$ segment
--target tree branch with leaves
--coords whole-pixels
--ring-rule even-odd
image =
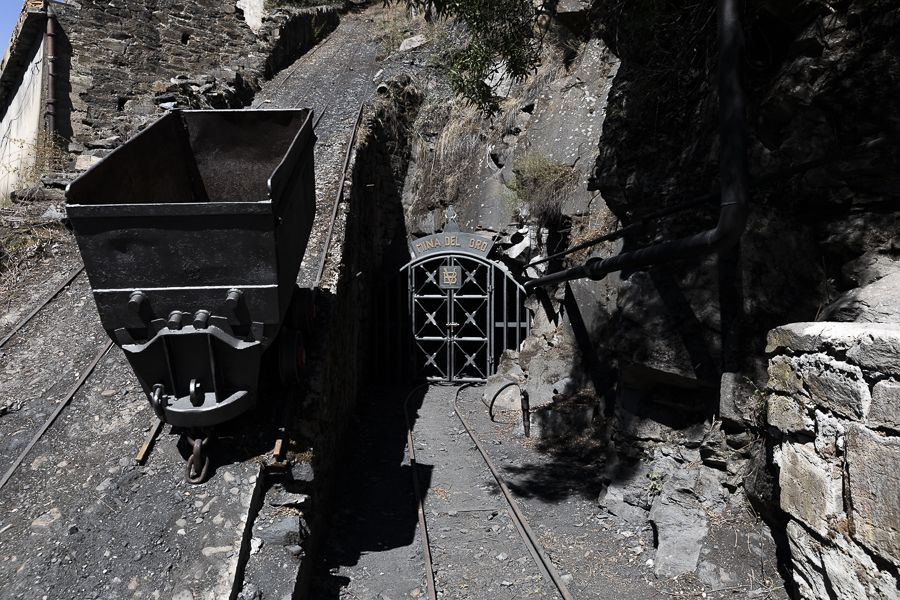
[[[499,108],[499,99],[493,85],[507,77],[518,82],[533,73],[540,63],[543,40],[549,18],[555,10],[558,0],[385,0],[385,4],[404,2],[410,8],[420,9],[441,18],[455,18],[465,27],[468,37],[464,46],[451,51],[448,62],[448,75],[454,91],[476,104],[485,114],[494,114]]]

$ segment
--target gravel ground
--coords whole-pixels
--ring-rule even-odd
[[[256,97],[253,108],[284,108],[311,107],[314,111],[314,119],[321,119],[315,129],[317,140],[315,148],[316,183],[316,216],[306,253],[298,277],[298,284],[307,288],[315,283],[335,198],[342,174],[347,147],[350,142],[360,105],[370,97],[376,86],[375,77],[383,67],[377,57],[381,47],[377,39],[378,32],[375,18],[383,9],[374,7],[367,10],[349,13],[342,16],[340,25],[329,36],[266,84]]]
[[[179,600],[228,598],[234,584],[243,545],[251,541],[243,534],[258,473],[260,456],[272,449],[266,414],[241,420],[247,436],[221,431],[215,450],[216,471],[208,483],[194,488],[183,483],[184,456],[176,443],[178,436],[166,429],[145,466],[135,466],[133,458],[153,420],[148,404],[120,350],[113,348],[0,494],[0,587],[3,598],[175,598]],[[316,131],[317,223],[299,280],[311,283],[320,259],[318,253],[343,165],[343,158],[360,103],[372,92],[377,71],[374,21],[364,13],[347,15],[339,28],[323,43],[267,85],[256,104],[262,107],[313,106],[322,119]],[[4,471],[106,340],[83,274],[1,351],[0,405],[8,405],[0,419],[0,468]],[[69,272],[81,265],[70,241],[42,261],[36,261],[2,281],[4,313],[0,331],[12,325]],[[292,577],[297,565],[284,563],[287,570]],[[291,588],[280,582],[273,587],[282,590]]]
[[[652,571],[656,554],[653,530],[649,523],[639,524],[622,519],[599,507],[597,497],[602,486],[603,468],[591,456],[562,456],[538,451],[538,440],[523,438],[517,413],[500,413],[493,424],[481,399],[482,388],[471,388],[460,393],[460,408],[517,498],[532,527],[560,572],[571,577],[567,586],[577,599],[607,599],[636,600],[671,597],[710,599],[738,598],[787,599],[776,565],[774,544],[765,524],[755,518],[740,494],[730,495],[724,493],[726,506],[721,515],[710,515],[710,525],[701,559],[708,569],[718,569],[719,579],[727,582],[715,587],[704,585],[692,572],[676,578],[659,577]]]
[[[262,450],[242,437],[218,439],[217,470],[208,484],[192,487],[183,482],[183,459],[169,430],[162,436],[145,467],[134,465],[133,457],[154,418],[122,354],[114,347],[48,433],[44,436],[0,494],[3,509],[0,542],[0,586],[6,598],[115,598],[134,597],[223,598],[229,594],[249,501],[258,468],[248,457]]]

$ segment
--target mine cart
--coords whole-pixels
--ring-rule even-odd
[[[72,182],[67,191],[67,212],[81,252],[103,326],[128,359],[160,420],[181,428],[206,428],[236,417],[255,404],[263,353],[273,343],[300,292],[295,284],[315,214],[312,111],[302,110],[239,110],[170,112]]]

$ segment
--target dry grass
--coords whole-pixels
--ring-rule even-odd
[[[377,56],[377,60],[382,60],[398,49],[403,41],[412,35],[420,26],[417,19],[411,16],[403,3],[394,3],[384,9],[378,18],[378,40],[382,46],[382,52]]]
[[[4,209],[0,215],[0,272],[12,274],[14,278],[19,270],[32,261],[46,256],[51,251],[51,247],[65,236],[59,224],[46,223],[35,217],[25,206],[30,200],[42,198],[43,189],[41,178],[48,173],[65,171],[70,156],[63,150],[65,141],[55,136],[51,137],[42,133],[35,143],[17,142],[34,158],[32,163],[15,167],[9,171],[16,179],[18,189],[15,193],[19,206],[12,205],[7,197],[0,199],[0,208]]]
[[[65,149],[65,141],[55,135],[49,135],[42,132],[34,143],[23,140],[11,140],[10,143],[26,150],[28,154],[34,157],[33,162],[8,169],[8,173],[16,180],[18,189],[17,196],[25,200],[29,200],[29,190],[40,188],[42,176],[48,173],[65,171],[70,158]],[[9,206],[9,198],[1,198],[0,207]]]
[[[23,223],[14,228],[8,228],[2,225],[3,220],[0,216],[0,273],[7,273],[12,274],[14,280],[16,274],[27,265],[50,254],[52,246],[61,241],[65,234],[61,227],[55,224],[37,224]]]
[[[522,110],[538,102],[541,95],[546,93],[552,81],[564,75],[565,70],[562,49],[549,43],[545,48],[542,64],[531,76],[513,85],[509,98],[502,102],[500,114],[486,119],[476,106],[462,99],[450,100],[450,91],[429,94],[415,127],[414,151],[416,168],[413,174],[413,204],[409,209],[410,216],[415,218],[449,205],[464,206],[467,201],[469,185],[475,175],[481,172],[488,148],[506,136],[519,134],[518,124]],[[440,66],[442,53],[446,53],[458,43],[458,38],[464,34],[455,23],[440,20],[430,24],[423,21],[421,31],[430,39],[433,53],[432,61]],[[519,189],[514,183],[504,199],[515,211],[527,205],[532,215],[551,216],[554,204],[552,199],[560,199],[561,191],[556,189],[547,207],[525,188]],[[570,179],[557,172],[559,183],[573,183]],[[528,181],[525,186],[532,186],[536,181]]]
[[[529,153],[517,160],[514,165],[515,180],[508,187],[514,192],[518,205],[526,207],[530,217],[542,226],[552,226],[558,223],[562,217],[563,206],[572,186],[577,180],[578,172],[569,165],[557,163],[539,154]]]
[[[572,227],[569,238],[569,247],[583,243],[616,230],[618,226],[618,219],[606,206],[593,210],[587,215],[572,217]],[[617,241],[607,241],[569,254],[569,260],[574,263],[582,262],[591,256],[597,254],[604,256],[611,256],[617,252]]]
[[[454,204],[463,204],[466,185],[480,169],[480,157],[484,154],[486,137],[483,132],[486,128],[483,116],[475,106],[462,103],[448,104],[447,99],[431,97],[422,109],[422,118],[416,123],[415,160],[417,167],[414,177],[413,188],[416,200],[410,211],[413,215],[420,216],[431,210]]]

